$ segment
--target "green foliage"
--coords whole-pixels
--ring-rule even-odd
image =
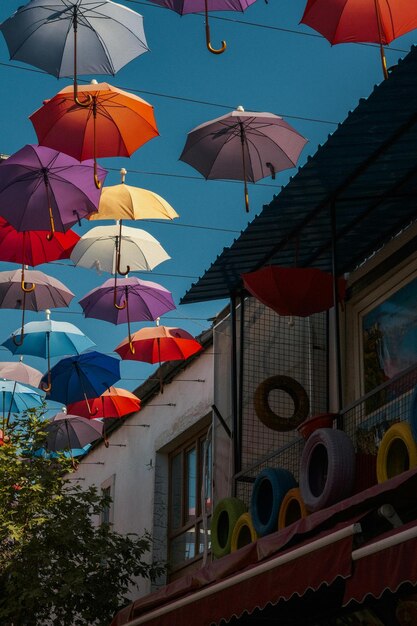
[[[110,525],[96,525],[101,512],[109,503],[109,496],[103,496],[94,486],[84,490],[67,476],[74,470],[70,461],[63,456],[53,459],[43,456],[35,456],[29,452],[42,447],[45,436],[41,412],[29,411],[9,429],[10,443],[0,446],[0,623],[4,626],[42,626],[46,623],[56,626],[108,626],[114,613],[126,603],[126,593],[136,577],[153,578],[161,574],[163,567],[149,563],[150,536],[124,535],[114,532]]]

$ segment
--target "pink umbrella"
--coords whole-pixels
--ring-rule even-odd
[[[43,374],[38,370],[23,363],[23,358],[22,356],[18,362],[0,362],[0,377],[30,385],[34,387],[38,387]]]

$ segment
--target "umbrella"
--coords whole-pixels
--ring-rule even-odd
[[[121,278],[115,287],[112,279],[107,280],[104,284],[88,293],[80,300],[80,304],[83,309],[85,317],[91,317],[108,321],[114,324],[127,323],[129,339],[131,338],[130,321],[136,321],[155,320],[165,313],[175,308],[171,292],[157,283],[141,280],[135,277]]]
[[[88,444],[81,448],[73,448],[65,450],[53,451],[49,451],[44,448],[40,448],[34,451],[28,451],[26,452],[28,456],[39,457],[48,459],[52,459],[56,458],[60,455],[62,455],[66,458],[73,459],[77,457],[85,455],[91,447],[91,444]]]
[[[0,377],[5,378],[34,387],[38,387],[43,374],[38,370],[23,363],[23,357],[21,356],[19,362],[0,362]]]
[[[141,402],[139,398],[129,391],[112,386],[99,397],[91,400],[90,401],[91,410],[96,418],[119,418],[132,413],[139,411],[141,406]],[[89,418],[90,416],[84,402],[80,401],[68,405],[68,410],[73,413]]]
[[[196,13],[205,12],[206,45],[209,51],[215,54],[220,54],[224,52],[226,48],[226,42],[222,40],[222,45],[220,49],[214,49],[211,43],[209,22],[208,15],[208,11],[221,11],[225,10],[238,11],[242,12],[255,2],[255,0],[150,0],[154,3],[169,8],[182,15],[189,13]]]
[[[74,232],[69,230],[65,233],[56,232],[52,239],[47,239],[48,231],[18,231],[5,220],[0,217],[0,261],[6,261],[22,264],[22,276],[21,285],[23,290],[27,289],[24,276],[25,265],[34,266],[56,260],[64,259],[69,257],[73,248],[80,237]],[[32,284],[29,290],[34,288]]]
[[[117,273],[125,275],[130,271],[141,270],[151,270],[162,262],[170,258],[157,240],[144,230],[124,226],[120,238],[120,225],[95,227],[82,236],[72,251],[71,258],[75,265],[91,269],[102,270],[111,273]],[[121,270],[121,265],[127,268],[126,271]],[[121,243],[124,243],[121,251]]]
[[[8,421],[11,413],[20,413],[33,408],[40,407],[43,402],[45,394],[41,391],[22,384],[14,380],[2,379],[0,382],[0,410],[3,415],[3,431]]]
[[[22,310],[22,320],[21,341],[23,341],[24,335],[24,318],[26,310],[39,311],[51,308],[68,307],[74,295],[65,285],[58,280],[39,271],[35,270],[26,271],[26,278],[32,285],[36,285],[34,289],[26,288],[23,292],[21,288],[21,274],[20,270],[0,271],[0,308],[15,309]]]
[[[60,412],[55,415],[45,427],[45,431],[47,435],[45,446],[46,452],[68,451],[71,457],[75,456],[71,453],[75,449],[80,449],[103,436],[103,423],[97,420],[90,420],[80,416],[74,415],[70,415],[64,412]]]
[[[271,174],[274,179],[276,172],[294,167],[307,140],[279,116],[269,113],[244,112],[243,107],[238,107],[235,111],[200,125],[189,132],[180,159],[194,167],[207,179],[221,179],[244,180],[246,212],[249,208],[247,181],[255,182]]]
[[[40,144],[63,152],[81,161],[93,157],[95,169],[94,173],[96,186],[100,186],[96,170],[96,157],[129,156],[145,143],[159,134],[157,129],[153,107],[147,102],[139,97],[105,83],[97,84],[96,81],[78,90],[88,104],[82,107],[74,102],[72,86],[64,88],[30,116]]]
[[[242,274],[242,278],[246,289],[258,300],[279,314],[285,316],[297,316],[304,317],[330,309],[333,305],[333,275],[316,268],[308,268],[268,266],[253,272]],[[343,278],[339,278],[339,294],[340,300],[344,300],[346,282]]]
[[[143,19],[141,15],[124,6],[108,0],[33,0],[26,5],[19,8],[13,15],[0,25],[0,29],[5,37],[11,59],[25,62],[57,77],[74,77],[74,97],[77,101],[77,74],[92,74],[96,73],[113,75],[130,61],[148,50],[143,27]]]
[[[201,344],[188,332],[180,328],[176,328],[161,326],[156,326],[143,328],[121,342],[114,350],[123,358],[121,359],[143,361],[149,363],[159,363],[160,366],[162,361],[184,360],[203,349]],[[161,392],[163,392],[162,377],[160,383]]]
[[[27,145],[1,163],[0,171],[0,213],[17,231],[49,230],[48,239],[52,238],[55,230],[64,232],[81,219],[97,209],[100,193],[93,181],[93,161],[80,162],[65,154],[43,146]],[[100,167],[99,177],[102,182],[108,173]]]
[[[48,363],[48,382],[47,386],[42,388],[46,391],[50,391],[51,386],[50,373],[50,358],[65,355],[78,354],[96,345],[74,325],[66,322],[58,322],[54,320],[50,320],[50,310],[46,309],[46,314],[47,320],[39,322],[36,321],[25,324],[23,331],[25,336],[25,341],[21,343],[15,343],[16,336],[22,333],[20,329],[16,330],[6,341],[1,344],[15,354],[26,354],[46,358]]]
[[[350,0],[308,0],[301,22],[320,32],[331,44],[351,42],[375,43],[379,44],[384,77],[388,77],[384,46],[405,33],[417,28],[417,3],[413,0],[362,0],[358,2]]]
[[[120,379],[120,360],[96,351],[92,351],[62,359],[51,368],[50,375],[52,387],[48,394],[48,399],[60,402],[67,405],[83,398],[89,408],[88,398],[95,398],[100,395],[114,383]],[[48,376],[44,374],[42,382],[46,384],[48,380]]]

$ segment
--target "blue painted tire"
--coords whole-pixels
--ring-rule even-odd
[[[250,508],[253,525],[258,536],[261,537],[271,533],[277,530],[278,517],[281,504],[287,492],[298,485],[292,473],[285,469],[279,468],[266,468],[260,472],[255,481],[253,488]]]
[[[300,472],[300,493],[305,504],[311,512],[315,512],[333,504],[351,495],[353,489],[355,476],[355,450],[352,442],[346,433],[340,430],[327,428],[323,428],[315,431],[310,435],[302,452]]]

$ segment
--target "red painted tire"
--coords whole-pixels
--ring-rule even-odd
[[[300,489],[297,487],[289,490],[286,494],[283,500],[279,511],[278,522],[278,530],[282,529],[307,516],[309,512],[301,496]]]
[[[355,470],[355,450],[352,442],[346,433],[340,430],[324,428],[313,432],[307,441],[301,457],[300,478],[300,493],[305,504],[312,513],[333,504],[351,495],[354,486]]]

